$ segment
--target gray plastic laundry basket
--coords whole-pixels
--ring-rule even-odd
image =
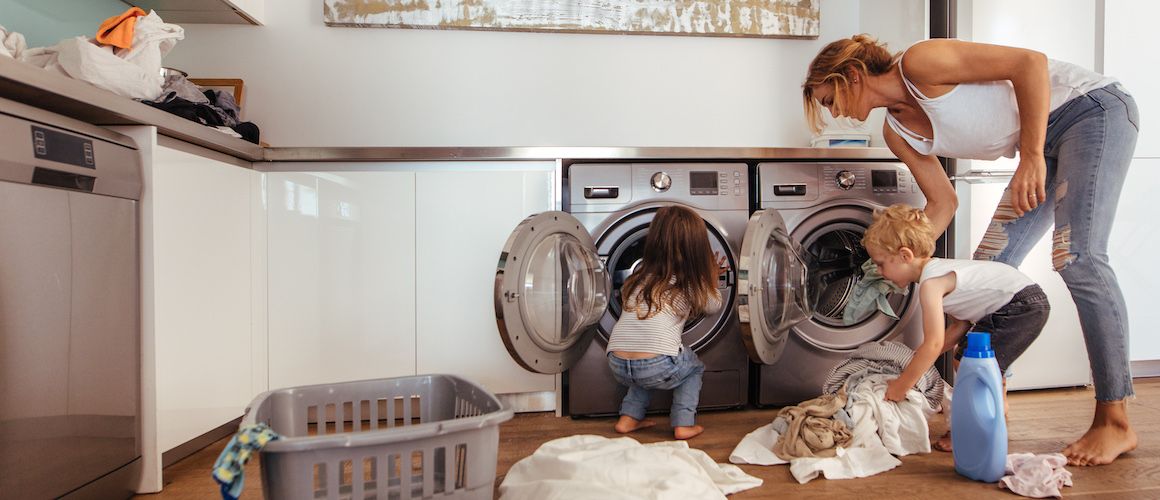
[[[264,497],[275,500],[300,499],[398,500],[422,498],[492,498],[498,449],[499,424],[512,418],[513,410],[505,408],[494,395],[466,379],[449,375],[425,375],[286,388],[267,392],[254,398],[241,424],[267,423],[282,438],[268,443],[260,453]]]

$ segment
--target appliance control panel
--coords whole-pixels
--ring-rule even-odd
[[[906,169],[889,165],[877,166],[833,164],[824,166],[822,174],[822,188],[824,193],[847,191],[872,192],[876,194],[893,194],[918,193],[918,185]]]
[[[748,166],[744,163],[659,162],[655,163],[579,163],[571,165],[568,172],[573,211],[583,211],[585,206],[627,205],[649,201],[675,201],[688,203],[698,208],[747,210],[749,202],[749,187]]]

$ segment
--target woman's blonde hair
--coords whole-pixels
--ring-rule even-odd
[[[678,309],[687,308],[688,317],[693,317],[704,313],[712,295],[716,293],[717,264],[708,239],[707,226],[702,218],[690,209],[678,206],[668,206],[659,209],[649,227],[640,265],[621,287],[621,297],[627,307],[629,302],[634,302],[638,318],[642,320],[654,315],[665,306],[674,306]]]
[[[832,42],[823,48],[810,64],[805,81],[802,85],[804,110],[808,126],[816,134],[823,130],[822,107],[813,96],[814,88],[823,85],[832,85],[834,89],[832,110],[835,117],[848,116],[849,105],[856,99],[849,76],[852,70],[858,70],[864,75],[879,75],[888,72],[895,58],[887,49],[886,45],[865,34],[859,34],[847,39],[842,39]]]
[[[903,247],[911,249],[915,256],[925,258],[933,255],[935,243],[934,231],[931,223],[923,211],[905,204],[897,204],[875,212],[873,222],[863,235],[862,242],[864,247],[883,251],[889,254],[895,254]]]

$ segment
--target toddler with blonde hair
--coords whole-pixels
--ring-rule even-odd
[[[991,342],[1001,371],[1005,372],[1039,335],[1046,323],[1050,309],[1047,298],[1040,286],[1013,266],[992,261],[933,258],[936,236],[930,221],[922,210],[902,204],[896,204],[875,213],[873,222],[861,241],[884,278],[904,288],[913,283],[919,283],[918,293],[923,315],[923,342],[898,378],[889,382],[885,397],[891,401],[903,401],[907,393],[940,355],[954,348],[970,329],[991,333]],[[945,452],[951,448],[948,435],[934,445]],[[947,326],[944,315],[951,316],[951,326]]]

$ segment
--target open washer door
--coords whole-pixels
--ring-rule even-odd
[[[800,246],[790,237],[783,219],[775,209],[765,209],[753,214],[748,223],[742,245],[738,268],[738,310],[743,340],[753,361],[773,365],[781,356],[791,328],[812,316],[812,308],[809,302],[809,283],[807,269]]]
[[[495,279],[494,298],[497,324],[501,338],[512,357],[527,370],[547,374],[559,373],[569,368],[581,357],[594,335],[594,327],[608,306],[611,284],[607,273],[597,254],[593,238],[578,220],[566,212],[552,211],[530,216],[520,223],[509,237],[499,258]]]

